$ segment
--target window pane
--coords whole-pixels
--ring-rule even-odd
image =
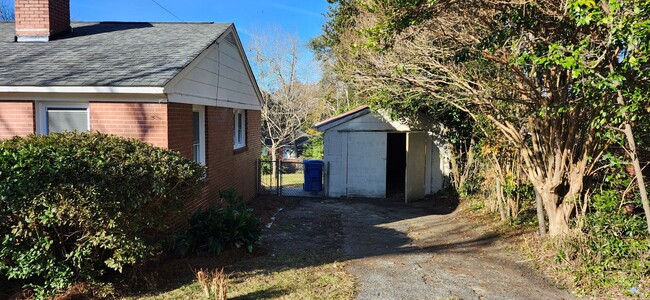
[[[194,161],[201,163],[202,162],[201,151],[200,139],[201,113],[197,111],[193,111],[193,155]]]
[[[200,113],[196,111],[194,111],[193,114],[193,134],[194,138],[193,139],[195,144],[198,143],[199,143],[200,135],[200,128],[199,130],[200,122]]]
[[[64,109],[58,108],[47,108],[47,133],[53,132],[74,131],[74,130],[81,131],[85,131],[89,130],[87,109],[83,108],[75,109],[68,108]]]
[[[237,141],[240,145],[244,142],[243,139],[243,129],[241,125],[242,123],[242,115],[241,113],[237,113]]]
[[[199,143],[195,143],[193,146],[193,150],[194,160],[196,162],[201,162],[201,154],[200,145]]]
[[[235,145],[238,143],[237,135],[238,129],[237,122],[237,118],[238,114],[235,112],[233,120],[233,130],[234,128],[233,135],[233,141]]]

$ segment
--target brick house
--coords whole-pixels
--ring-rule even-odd
[[[256,160],[260,155],[260,111],[261,95],[233,23],[138,23],[108,22],[96,23],[70,23],[69,0],[16,0],[16,21],[0,23],[0,139],[68,130],[82,130],[97,131],[141,140],[157,146],[172,149],[207,166],[206,186],[200,200],[190,205],[189,210],[211,204],[217,199],[219,191],[229,187],[237,188],[247,200],[255,197]]]

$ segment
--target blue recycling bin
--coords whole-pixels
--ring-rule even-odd
[[[322,180],[323,168],[324,162],[320,160],[304,160],[304,180],[303,191],[316,192],[322,191]]]

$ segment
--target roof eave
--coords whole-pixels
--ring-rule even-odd
[[[322,121],[314,125],[316,129],[322,132],[326,131],[341,124],[357,118],[364,115],[370,113],[370,108],[365,105],[360,107],[359,107],[335,117]]]
[[[79,93],[88,94],[164,94],[164,87],[144,86],[0,86],[0,93],[68,93],[75,94]]]

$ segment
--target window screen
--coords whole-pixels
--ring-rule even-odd
[[[88,117],[88,112],[86,108],[47,108],[47,133],[55,132],[72,131],[76,130],[79,131],[85,131],[89,130]]]
[[[242,110],[235,110],[234,113],[234,140],[233,138],[234,144],[234,149],[240,148],[246,146],[246,127],[245,112]]]

